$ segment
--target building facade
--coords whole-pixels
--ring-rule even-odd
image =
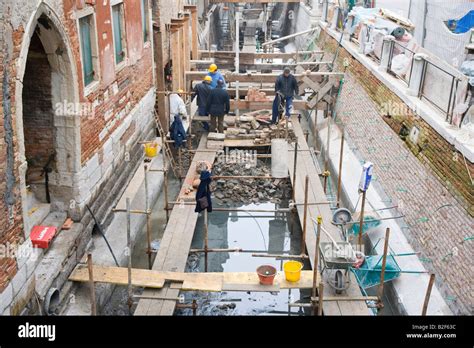
[[[142,158],[140,141],[155,138],[154,110],[156,97],[154,76],[152,13],[150,0],[34,0],[2,0],[2,10],[0,14],[0,74],[1,80],[0,131],[0,243],[3,247],[0,256],[0,314],[19,314],[33,293],[35,263],[29,262],[28,257],[21,261],[13,252],[17,246],[28,244],[31,227],[42,223],[49,215],[56,213],[66,214],[84,227],[80,237],[76,241],[76,258],[82,257],[93,226],[85,207],[89,205],[101,221],[106,220],[113,206]]]

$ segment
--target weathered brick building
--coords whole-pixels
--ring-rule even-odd
[[[49,215],[60,212],[82,223],[83,230],[74,242],[74,257],[80,260],[88,242],[93,224],[84,207],[89,204],[100,220],[106,220],[115,200],[119,196],[142,157],[140,141],[155,137],[154,116],[155,96],[151,4],[150,0],[57,0],[31,1],[3,0],[0,15],[0,75],[1,79],[0,158],[0,243],[3,247],[0,256],[0,314],[18,314],[32,295],[34,288],[34,270],[37,263],[21,260],[8,247],[27,244],[31,227],[42,222]]]

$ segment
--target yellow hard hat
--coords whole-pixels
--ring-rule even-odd
[[[215,64],[211,64],[209,68],[209,72],[212,72],[210,73],[217,71],[218,69],[217,65]]]
[[[212,77],[208,75],[204,77],[204,81],[211,82],[212,82]]]
[[[179,89],[177,90],[178,94],[180,94],[184,93],[184,90],[183,89]]]

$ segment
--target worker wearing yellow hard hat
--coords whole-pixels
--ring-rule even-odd
[[[209,67],[207,76],[211,77],[212,81],[211,80],[210,86],[212,89],[216,88],[218,85],[218,81],[220,80],[224,81],[223,87],[221,88],[226,89],[226,85],[225,80],[223,76],[218,70],[218,68],[216,64],[211,64]]]
[[[194,87],[191,102],[197,97],[197,101],[198,111],[199,116],[208,116],[206,109],[207,102],[211,89],[210,85],[212,82],[212,77],[207,75],[206,75],[201,83],[198,84]],[[206,129],[206,124],[205,127]]]

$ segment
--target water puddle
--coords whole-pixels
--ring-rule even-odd
[[[293,255],[300,254],[301,240],[301,229],[297,215],[284,212],[252,212],[252,210],[273,210],[286,207],[284,202],[280,204],[269,203],[244,205],[236,208],[240,210],[249,210],[249,212],[214,212],[208,214],[209,223],[208,227],[209,243],[209,248],[230,249],[240,248],[245,252],[221,252],[208,254],[208,272],[255,272],[257,267],[264,264],[272,265],[281,272],[284,262],[271,257],[253,257],[252,253],[267,254],[280,254]],[[273,292],[236,292],[232,291],[219,293],[203,292],[183,292],[186,304],[195,299],[198,304],[197,315],[305,315],[301,309],[288,307],[288,302],[295,302],[310,295],[309,291],[301,291],[296,289]],[[191,253],[188,259],[187,272],[204,272],[204,253]],[[192,244],[192,249],[200,249],[204,247],[204,220],[201,215],[197,224]],[[188,309],[179,309],[176,315],[192,315],[192,311]],[[309,264],[305,264],[305,269],[310,269]]]

